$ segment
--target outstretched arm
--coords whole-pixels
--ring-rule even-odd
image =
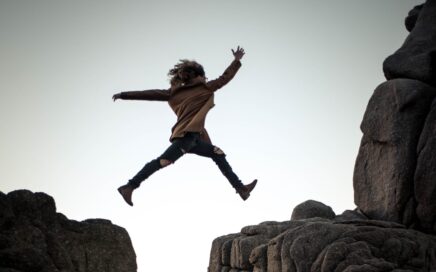
[[[244,55],[245,53],[244,49],[242,47],[238,46],[236,51],[235,52],[232,48],[232,52],[234,56],[235,60],[236,60],[240,61]]]
[[[233,52],[234,59],[224,72],[220,77],[214,80],[207,82],[207,86],[214,91],[218,90],[219,89],[228,83],[235,75],[241,66],[241,62],[240,61],[244,55],[245,53],[244,49],[242,47],[238,46],[235,52],[232,48],[232,54]]]
[[[114,102],[118,99],[129,100],[139,100],[160,101],[168,101],[170,94],[170,90],[154,89],[153,90],[135,91],[131,91],[118,93],[113,95],[112,100],[113,98]]]

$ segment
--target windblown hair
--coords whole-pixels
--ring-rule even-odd
[[[181,59],[173,68],[169,70],[168,75],[170,78],[170,82],[171,86],[176,87],[182,85],[183,83],[182,79],[179,77],[178,72],[182,70],[188,72],[194,72],[195,76],[198,76],[205,77],[205,73],[202,65],[193,60]]]

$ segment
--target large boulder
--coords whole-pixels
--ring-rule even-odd
[[[409,225],[413,224],[415,201],[413,191],[417,156],[416,152],[419,139],[433,99],[436,95],[436,89],[424,83],[415,80],[405,79],[396,79],[384,83],[377,87],[368,104],[361,126],[363,135],[358,155],[356,160],[353,181],[355,203],[362,212],[370,218],[374,219],[391,221]]]
[[[422,9],[424,5],[423,4],[415,6],[411,11],[409,11],[408,15],[405,19],[405,26],[406,28],[409,32],[412,31],[415,26],[417,20]]]
[[[252,271],[253,265],[256,261],[249,259],[253,249],[264,246],[272,239],[287,229],[292,225],[301,225],[302,222],[287,221],[283,222],[268,221],[258,224],[260,225],[249,226],[242,228],[241,233],[229,234],[215,239],[212,244],[208,271],[211,272],[220,271],[230,271],[233,269],[248,271]]]
[[[411,11],[408,21],[406,19],[406,25],[411,31],[404,43],[394,54],[390,56],[384,61],[383,66],[384,74],[387,79],[403,78],[407,78],[419,80],[431,85],[436,86],[436,1],[430,0],[424,4],[421,11],[419,7]],[[415,22],[414,16],[416,16],[416,24]]]
[[[291,216],[291,220],[296,220],[312,218],[317,217],[331,219],[335,218],[335,214],[331,207],[328,206],[320,202],[313,200],[308,200],[298,205],[294,208]]]
[[[370,221],[343,223],[321,221],[319,222],[308,222],[301,226],[290,228],[286,231],[269,242],[265,255],[253,257],[253,259],[267,259],[267,270],[261,268],[253,271],[279,271],[283,272],[288,271],[356,271],[381,271],[430,271],[436,267],[435,258],[428,258],[427,254],[436,252],[436,239],[431,236],[399,227],[393,224],[382,226]],[[258,253],[254,250],[253,254]]]
[[[136,256],[129,236],[126,230],[113,224],[109,220],[97,219],[91,219],[80,222],[68,219],[62,213],[57,213],[54,199],[43,193],[35,193],[25,190],[19,190],[6,194],[0,192],[0,271],[45,272],[68,271],[86,272],[90,271],[97,272],[114,272],[118,271],[129,272],[137,271]]]
[[[265,222],[258,225],[243,228],[240,233],[232,234],[217,238],[213,243],[208,272],[217,272],[249,271],[258,272],[310,272],[317,271],[324,272],[337,271],[360,272],[366,271],[379,272],[434,271],[436,267],[436,237],[406,228],[402,225],[391,222],[372,220],[352,220],[348,221],[315,217],[317,218],[279,222]]]

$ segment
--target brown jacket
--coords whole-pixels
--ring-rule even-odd
[[[200,132],[202,140],[212,143],[204,126],[207,113],[214,105],[214,92],[222,87],[230,81],[235,76],[241,65],[240,61],[234,60],[219,78],[206,82],[203,80],[196,80],[189,84],[167,89],[156,89],[141,91],[121,92],[121,99],[130,100],[168,101],[169,105],[177,116],[177,121],[172,130],[170,141],[173,141],[175,138],[182,137],[188,132]]]

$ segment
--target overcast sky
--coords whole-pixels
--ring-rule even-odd
[[[259,1],[255,0],[185,1],[150,0],[134,1],[0,0],[0,76],[1,88],[0,111],[0,190],[6,193],[18,189],[46,192],[55,198],[58,211],[71,219],[106,218],[128,230],[136,252],[139,271],[206,271],[212,240],[219,236],[239,231],[244,226],[272,220],[281,221],[290,219],[293,207],[308,199],[318,200],[332,207],[338,215],[347,209],[354,209],[352,179],[354,164],[362,135],[359,128],[368,101],[375,87],[383,82],[382,61],[400,47],[407,35],[403,22],[408,11],[423,1],[407,0],[316,0]],[[233,80],[215,95],[215,107],[208,115],[206,126],[214,144],[222,148],[234,170],[246,184],[258,178],[258,186],[247,201],[243,202],[210,159],[188,155],[152,176],[133,195],[134,208],[124,203],[116,190],[141,169],[144,164],[160,155],[169,145],[168,138],[176,117],[165,102],[130,101],[111,101],[112,94],[122,91],[169,87],[167,72],[181,58],[195,59],[203,65],[209,80],[218,77],[233,59],[231,49],[240,45],[246,50],[241,69]]]

